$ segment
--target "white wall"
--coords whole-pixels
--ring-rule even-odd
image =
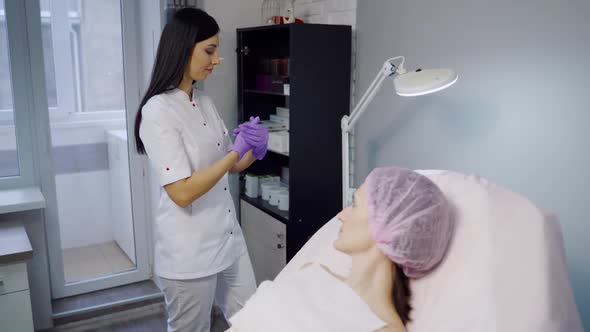
[[[492,181],[523,194],[542,207],[557,213],[561,220],[571,278],[578,306],[586,328],[590,329],[590,256],[588,248],[590,233],[590,162],[588,126],[590,122],[590,89],[588,84],[590,51],[590,2],[583,0],[562,1],[540,0],[511,1],[501,0],[490,2],[459,0],[438,1],[434,0],[395,1],[359,0],[357,24],[359,91],[364,91],[386,58],[405,54],[408,68],[454,67],[460,75],[459,82],[451,88],[435,95],[418,98],[402,98],[394,95],[390,81],[385,83],[359,124],[357,143],[357,182],[362,181],[372,168],[382,165],[400,165],[412,168],[434,168],[478,173]]]
[[[356,25],[356,16],[357,0],[297,0],[295,3],[295,9],[296,17],[303,19],[306,23],[329,24],[333,24],[350,25],[354,28]]]

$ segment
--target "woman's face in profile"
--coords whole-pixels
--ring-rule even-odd
[[[369,229],[368,218],[368,211],[365,187],[364,183],[355,193],[353,197],[353,202],[351,206],[347,207],[336,216],[342,223],[338,237],[334,243],[334,248],[349,255],[366,251],[375,245]]]
[[[187,70],[187,73],[190,78],[194,80],[203,80],[207,78],[209,74],[211,74],[215,66],[219,64],[220,60],[218,52],[219,42],[219,38],[218,34],[210,38],[202,41],[195,44]]]

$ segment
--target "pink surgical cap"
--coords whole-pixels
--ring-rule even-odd
[[[431,180],[411,170],[394,167],[375,168],[369,175],[365,181],[366,196],[368,201],[369,226],[371,234],[379,249],[396,264],[401,267],[406,275],[411,278],[417,278],[422,277],[438,265],[443,258],[451,238],[454,224],[450,207],[443,193]]]

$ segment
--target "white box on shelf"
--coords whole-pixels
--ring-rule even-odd
[[[289,117],[282,116],[278,115],[271,114],[270,117],[270,121],[276,122],[287,125],[289,124]]]
[[[285,117],[289,117],[290,114],[289,109],[290,108],[282,107],[276,107],[276,114],[279,116]]]
[[[284,130],[289,129],[288,126],[288,124],[277,122],[268,120],[264,120],[259,123],[270,131]]]
[[[285,131],[280,131],[278,132],[270,132],[269,135],[268,145],[268,149],[274,151],[281,153],[289,153],[289,133]]]
[[[284,95],[290,95],[290,84],[285,84],[283,85],[284,89]]]

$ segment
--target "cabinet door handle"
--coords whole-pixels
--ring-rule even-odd
[[[283,249],[285,246],[282,244],[277,244],[277,248],[279,249]]]
[[[240,49],[241,48],[236,48],[236,52],[239,53],[243,53],[241,54],[248,55],[250,52],[250,50],[248,46],[244,46],[244,47]]]

